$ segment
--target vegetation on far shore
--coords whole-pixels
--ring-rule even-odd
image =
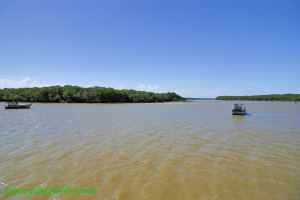
[[[239,100],[256,101],[300,101],[300,94],[272,94],[268,95],[262,95],[244,96],[220,96],[216,97],[216,100]]]
[[[77,86],[66,85],[64,86],[36,87],[32,88],[8,88],[0,89],[0,101],[12,101],[35,102],[56,102],[95,103],[141,103],[162,102],[179,101],[183,101],[186,99],[173,92],[163,93],[157,93],[124,89],[120,90],[111,88],[99,87],[91,87],[85,88]]]

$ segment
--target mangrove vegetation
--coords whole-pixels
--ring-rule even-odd
[[[262,95],[244,96],[219,96],[215,98],[218,100],[239,100],[256,101],[300,101],[300,94],[272,94],[268,95]]]
[[[0,89],[0,101],[12,101],[35,102],[59,102],[80,103],[78,102],[87,103],[115,103],[119,102],[126,103],[142,103],[161,102],[180,101],[184,101],[185,99],[177,94],[173,92],[163,93],[155,93],[151,92],[139,91],[127,89],[120,90],[111,88],[99,87],[90,87],[86,88],[77,86],[66,85],[64,86],[36,87],[32,88],[8,88]]]

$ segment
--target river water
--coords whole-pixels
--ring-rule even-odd
[[[206,101],[175,103],[137,104],[35,104],[29,110],[5,110],[1,104],[0,113],[0,190],[7,188],[24,188],[68,186],[85,188],[92,187],[98,188],[96,194],[35,194],[31,196],[17,194],[11,196],[0,194],[0,199],[114,199],[135,200],[146,199],[169,200],[252,199],[300,199],[300,104],[288,102],[245,102],[249,114],[245,116],[231,116],[231,108],[233,101]]]

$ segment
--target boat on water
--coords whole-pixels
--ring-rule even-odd
[[[244,105],[240,103],[235,103],[237,104],[234,104],[232,111],[232,115],[245,115],[246,113],[246,109],[245,105]]]
[[[31,108],[32,103],[24,103],[14,102],[10,102],[5,105],[5,109],[27,109]]]

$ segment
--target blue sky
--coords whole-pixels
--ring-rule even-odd
[[[103,1],[55,0],[0,0],[0,87],[21,87],[66,84],[85,86],[97,85],[118,88],[129,88],[161,92],[166,91],[175,91],[186,97],[214,97],[220,95],[237,95],[279,93],[300,93],[300,2],[295,0],[199,0],[195,1],[189,0],[107,0]]]

